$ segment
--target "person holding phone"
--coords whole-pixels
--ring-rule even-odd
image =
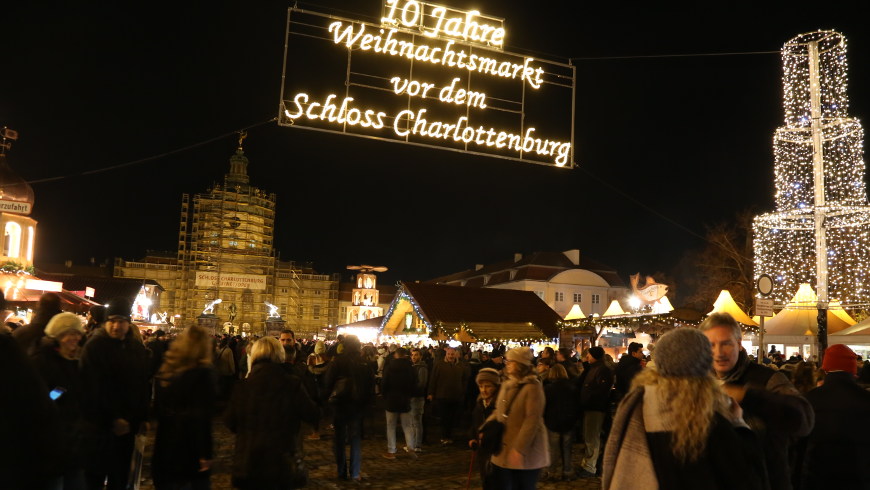
[[[64,489],[84,489],[84,465],[81,448],[82,413],[81,406],[81,381],[79,367],[80,342],[84,335],[83,318],[71,313],[58,313],[51,318],[44,330],[45,334],[34,356],[35,363],[49,391],[49,396],[57,406],[62,427],[60,448],[65,454],[62,481]]]

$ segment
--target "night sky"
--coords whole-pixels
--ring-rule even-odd
[[[661,57],[665,55],[778,51],[789,38],[816,29],[839,29],[849,41],[851,115],[865,122],[869,103],[870,36],[855,1],[840,9],[836,2],[790,3],[787,10],[713,6],[684,8],[656,2],[591,7],[588,2],[450,2],[449,6],[506,18],[506,50],[577,65],[575,170],[563,169],[283,127],[269,121],[277,116],[288,2],[62,3],[52,9],[40,2],[22,2],[4,11],[0,76],[0,122],[21,134],[8,156],[11,166],[32,183],[36,196],[33,217],[39,221],[38,263],[143,257],[146,250],[176,250],[181,194],[201,192],[222,179],[237,143],[232,131],[251,126],[245,145],[252,184],[278,195],[275,247],[284,260],[313,261],[318,272],[347,274],[346,264],[388,265],[384,280],[422,280],[536,251],[580,249],[581,254],[613,266],[623,275],[670,270],[687,250],[700,247],[705,226],[730,219],[747,207],[764,213],[773,209],[773,131],[782,124],[781,57],[777,54]],[[380,1],[329,1],[297,5],[316,11],[367,21],[380,16]]]

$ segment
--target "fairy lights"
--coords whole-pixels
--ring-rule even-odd
[[[774,175],[776,211],[755,217],[754,223],[755,277],[766,273],[774,278],[773,298],[784,305],[801,283],[817,283],[817,221],[821,226],[825,243],[825,257],[818,265],[827,276],[828,299],[836,299],[847,305],[866,303],[868,299],[868,267],[870,263],[870,213],[864,179],[863,132],[860,122],[848,116],[846,41],[842,34],[832,31],[818,31],[797,36],[782,47],[785,125],[774,134]],[[820,153],[822,170],[817,181],[813,168]],[[810,53],[814,48],[818,54],[818,69],[812,64]],[[813,94],[813,83],[818,83],[817,95]]]

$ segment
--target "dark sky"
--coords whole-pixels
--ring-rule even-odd
[[[346,264],[388,265],[387,280],[426,279],[533,251],[572,249],[617,268],[622,275],[670,270],[687,250],[700,247],[705,225],[729,219],[746,207],[773,210],[772,134],[782,122],[781,57],[777,54],[689,57],[650,57],[660,55],[778,51],[786,40],[816,29],[839,29],[849,40],[851,116],[866,119],[870,37],[854,2],[788,3],[789,8],[766,11],[730,2],[685,8],[662,2],[609,2],[607,7],[571,2],[457,1],[448,5],[505,18],[508,49],[559,61],[578,57],[574,170],[568,170],[496,159],[262,124],[277,116],[288,2],[263,0],[258,2],[66,2],[51,8],[40,2],[20,2],[4,13],[0,78],[0,123],[20,131],[8,159],[14,168],[33,183],[36,199],[33,215],[39,222],[38,263],[143,256],[146,249],[175,250],[181,192],[198,193],[222,178],[237,143],[232,131],[255,124],[245,144],[252,184],[278,194],[276,247],[284,260],[312,261],[320,272],[344,272]],[[327,0],[298,6],[366,21],[380,15],[381,2]],[[172,152],[176,153],[104,172],[85,173]]]

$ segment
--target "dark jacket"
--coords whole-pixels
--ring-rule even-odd
[[[109,430],[113,421],[120,418],[129,421],[132,432],[136,432],[139,424],[145,420],[150,400],[149,371],[149,357],[143,344],[133,337],[131,331],[122,341],[109,336],[104,328],[97,330],[84,346],[80,361],[83,392],[83,407],[86,420],[101,430]]]
[[[806,440],[801,489],[809,490],[831,488],[870,489],[870,422],[870,392],[861,388],[849,372],[831,372],[826,375],[823,385],[808,392],[805,396],[815,411],[815,426]]]
[[[560,379],[553,381],[544,381],[544,389],[546,404],[544,414],[544,423],[548,430],[559,433],[564,433],[573,429],[581,413],[579,406],[579,395],[574,382],[570,379]]]
[[[158,423],[152,462],[152,475],[156,484],[184,481],[203,475],[199,471],[199,459],[213,460],[212,421],[214,416],[217,397],[217,377],[213,368],[200,367],[187,370],[170,380],[166,387],[157,382],[155,403]]]
[[[642,369],[641,360],[627,353],[620,358],[614,371],[615,379],[615,384],[614,384],[616,400],[618,400],[625,396],[630,389],[632,380]]]
[[[352,393],[347,401],[332,404],[333,408],[345,414],[349,412],[364,412],[372,402],[374,397],[374,372],[370,364],[362,358],[359,353],[345,353],[338,356],[332,361],[327,369],[324,381],[325,389],[324,396],[329,397],[339,384],[345,383]]]
[[[588,369],[585,369],[578,380],[580,387],[580,401],[581,409],[585,411],[608,411],[610,402],[610,393],[613,383],[613,373],[607,366],[602,359],[589,365]]]
[[[15,329],[12,336],[18,343],[28,356],[32,356],[38,351],[41,340],[45,335],[45,328],[53,316],[61,312],[61,310],[49,310],[45,311],[38,311],[30,324]]]
[[[416,373],[408,357],[401,357],[399,358],[394,358],[385,369],[382,384],[382,391],[385,401],[385,411],[402,413],[410,411],[410,400],[416,387]]]
[[[64,390],[63,394],[54,402],[58,410],[62,427],[60,449],[64,454],[65,471],[82,468],[84,463],[82,456],[82,399],[82,386],[78,360],[65,358],[59,353],[57,341],[48,337],[44,337],[33,359],[46,387],[50,391],[56,388]]]
[[[227,427],[236,434],[235,451],[233,460],[232,485],[243,488],[290,488],[290,463],[295,456],[296,441],[301,419],[312,424],[318,416],[317,407],[302,387],[298,377],[288,374],[281,365],[259,358],[252,366],[252,371],[246,379],[235,387],[226,416]]]
[[[429,369],[427,364],[423,360],[413,365],[415,371],[416,381],[415,389],[412,397],[426,397],[429,378]]]
[[[24,351],[11,335],[0,333],[0,391],[4,400],[0,404],[0,489],[32,488],[47,488],[45,479],[62,474],[60,445],[62,430],[56,405],[49,399],[48,390],[31,359],[26,356]]]
[[[437,399],[460,401],[464,399],[470,374],[469,368],[465,363],[458,361],[451,363],[443,361],[439,361],[434,364],[429,382],[428,394]]]
[[[784,490],[792,488],[791,480],[792,470],[789,463],[789,450],[797,439],[809,434],[814,424],[814,411],[806,398],[800,394],[782,373],[748,360],[745,351],[741,351],[737,365],[725,379],[726,383],[744,387],[747,391],[741,403],[745,420],[761,440],[764,451],[771,488],[775,490]]]

